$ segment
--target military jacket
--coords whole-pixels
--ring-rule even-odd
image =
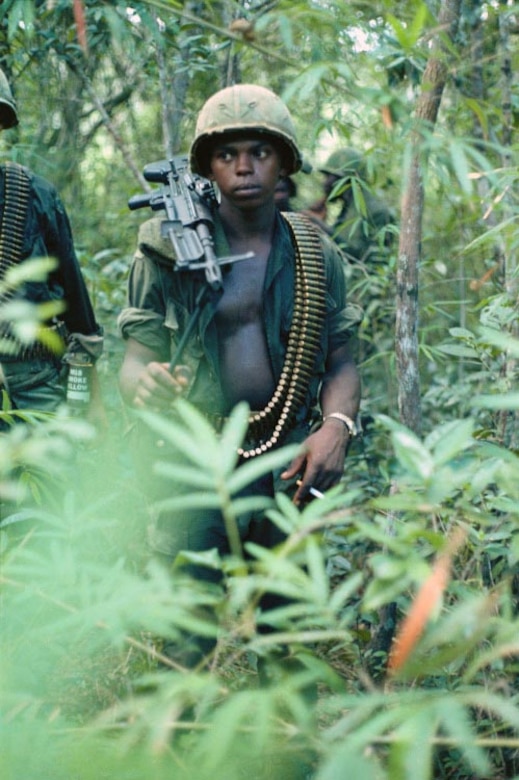
[[[176,271],[174,253],[169,241],[160,234],[161,218],[152,218],[142,225],[139,232],[138,245],[130,273],[127,306],[119,315],[119,325],[124,338],[133,338],[155,352],[163,362],[170,359],[194,309],[196,297],[205,280],[203,271]],[[289,229],[281,216],[277,215],[272,249],[268,260],[263,297],[263,320],[269,355],[274,375],[278,379],[283,366],[294,305],[295,252]],[[347,305],[344,262],[334,244],[323,236],[322,240],[326,274],[326,314],[315,364],[315,376],[310,386],[307,401],[298,416],[298,420],[304,419],[317,399],[319,384],[325,372],[328,354],[350,339],[359,319],[358,307]],[[230,411],[221,390],[218,359],[219,352],[214,317],[217,300],[212,300],[203,310],[194,334],[190,340],[181,361],[191,368],[194,378],[187,396],[202,411],[215,414],[226,414]],[[230,251],[220,220],[215,219],[215,249],[217,257],[228,256]]]
[[[37,304],[58,300],[64,300],[66,308],[60,317],[65,323],[72,339],[76,339],[81,345],[81,350],[86,351],[94,359],[98,357],[102,348],[102,330],[96,322],[93,310],[74,247],[69,219],[64,206],[54,186],[41,177],[25,169],[30,181],[30,192],[20,262],[30,258],[51,257],[57,259],[57,266],[44,281],[27,281],[16,292],[15,297]],[[0,164],[0,215],[4,207],[5,200],[4,185],[5,169]]]

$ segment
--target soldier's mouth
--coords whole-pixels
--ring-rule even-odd
[[[255,193],[261,191],[261,187],[257,185],[251,184],[246,184],[237,186],[234,191],[241,194],[250,192]]]

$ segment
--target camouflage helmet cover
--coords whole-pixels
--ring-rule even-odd
[[[272,136],[282,142],[287,152],[284,162],[289,175],[301,169],[302,163],[302,156],[297,144],[295,129],[292,118],[284,102],[275,93],[259,85],[239,84],[221,90],[208,99],[199,113],[195,130],[195,137],[189,152],[191,171],[206,175],[207,160],[203,160],[208,141],[217,135],[245,130]]]
[[[361,179],[365,179],[367,175],[367,171],[363,156],[360,152],[352,148],[343,148],[335,151],[329,156],[324,166],[319,170],[325,174],[329,174],[343,178],[355,176]]]
[[[15,102],[7,79],[4,72],[0,69],[0,130],[10,128],[18,124],[18,117]]]

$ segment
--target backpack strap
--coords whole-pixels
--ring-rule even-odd
[[[262,411],[250,413],[247,438],[254,445],[237,450],[239,455],[246,459],[269,451],[282,440],[306,396],[311,379],[326,315],[326,277],[323,252],[317,229],[304,215],[293,212],[282,212],[289,227],[295,247],[295,279],[294,308],[284,364],[277,387],[270,401]]]

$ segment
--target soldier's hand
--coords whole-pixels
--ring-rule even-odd
[[[322,493],[339,482],[343,475],[345,455],[349,436],[348,431],[342,423],[335,425],[332,419],[305,440],[302,452],[296,456],[286,470],[280,475],[282,480],[289,480],[299,475],[298,487],[293,498],[294,504],[299,505],[310,497],[310,488]]]
[[[190,372],[186,366],[177,366],[170,372],[168,363],[162,363],[151,361],[144,369],[138,379],[134,401],[134,405],[139,408],[149,408],[160,411],[168,409],[176,398],[189,386]]]

